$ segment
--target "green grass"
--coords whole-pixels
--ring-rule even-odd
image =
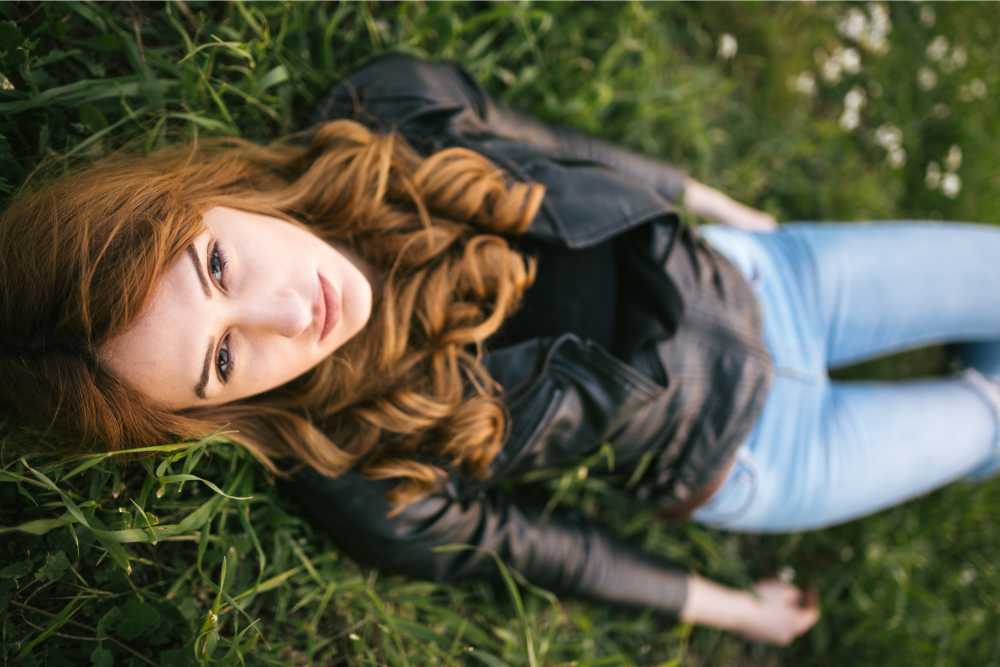
[[[703,180],[784,219],[928,218],[996,223],[1000,218],[1000,67],[1000,34],[994,6],[909,4],[373,4],[68,4],[0,3],[0,197],[7,198],[41,163],[51,173],[130,141],[149,148],[199,135],[234,134],[264,140],[301,127],[320,96],[338,79],[374,53],[392,49],[462,60],[495,96],[512,105],[674,161]],[[526,585],[513,572],[497,590],[482,584],[443,587],[360,569],[301,519],[251,457],[220,441],[184,448],[154,447],[157,455],[123,467],[103,456],[59,462],[42,455],[36,436],[8,422],[0,424],[0,665],[336,664],[451,665],[1000,665],[1000,573],[998,569],[1000,484],[956,485],[916,502],[835,529],[782,537],[738,537],[691,524],[667,526],[605,491],[599,480],[570,471],[547,484],[630,539],[737,586],[789,565],[820,590],[824,616],[816,628],[788,650],[757,646],[718,632],[674,625],[652,615],[560,599]],[[947,371],[947,359],[940,350],[908,354],[847,371],[842,376],[890,378]],[[881,6],[889,12],[888,50],[880,55],[850,39],[844,19],[860,11],[869,25]],[[825,55],[855,47],[861,68],[831,81],[822,75]],[[856,128],[842,126],[846,96],[853,87],[865,93]],[[739,48],[733,58],[720,57],[721,35],[733,34]],[[962,182],[957,194],[941,186],[950,171]],[[948,42],[941,58],[930,44],[941,34]],[[893,167],[889,154],[902,148],[906,163]]]

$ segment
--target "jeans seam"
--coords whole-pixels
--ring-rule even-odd
[[[817,307],[817,317],[820,321],[812,323],[821,333],[823,359],[830,359],[830,324],[832,324],[832,316],[829,322],[823,322],[825,304],[821,298],[820,289],[820,277],[819,262],[814,249],[805,238],[795,235],[790,235],[789,238],[802,248],[809,264],[812,301]]]

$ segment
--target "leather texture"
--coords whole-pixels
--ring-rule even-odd
[[[502,387],[510,416],[509,435],[486,480],[469,480],[453,475],[441,489],[391,518],[384,495],[392,481],[371,481],[352,471],[334,480],[307,469],[281,485],[346,553],[362,564],[441,582],[473,577],[498,579],[497,557],[533,583],[558,593],[667,613],[677,613],[686,599],[686,573],[661,557],[643,551],[572,510],[560,509],[548,514],[525,505],[510,484],[534,471],[572,468],[607,443],[614,453],[614,468],[600,473],[631,491],[638,501],[666,509],[682,503],[724,470],[761,410],[771,375],[770,360],[760,339],[760,313],[750,286],[728,261],[706,245],[695,230],[681,224],[670,203],[683,193],[684,174],[669,166],[570,130],[542,124],[493,101],[461,65],[390,54],[376,58],[336,86],[319,107],[313,121],[350,117],[381,131],[397,130],[423,154],[458,145],[483,153],[516,178],[544,182],[548,192],[528,236],[576,249],[625,233],[633,234],[648,259],[645,270],[666,270],[673,288],[670,312],[635,323],[633,353],[623,362],[597,344],[569,335],[531,340],[489,352],[483,362]]]

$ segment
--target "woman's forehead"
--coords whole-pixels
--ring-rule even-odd
[[[200,373],[200,361],[205,343],[202,339],[209,335],[205,326],[207,302],[188,252],[184,252],[172,262],[159,278],[147,303],[126,331],[106,342],[98,353],[115,375],[154,400],[172,405],[193,403],[195,398],[191,389]],[[206,236],[201,233],[192,247]]]

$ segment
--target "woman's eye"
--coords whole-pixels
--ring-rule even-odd
[[[228,335],[218,350],[217,359],[217,369],[220,377],[224,382],[228,381],[230,375],[232,371],[232,356],[229,347],[229,340]]]
[[[217,243],[211,249],[209,257],[209,272],[212,277],[220,286],[225,287],[224,279],[227,262],[225,256],[222,252]]]

